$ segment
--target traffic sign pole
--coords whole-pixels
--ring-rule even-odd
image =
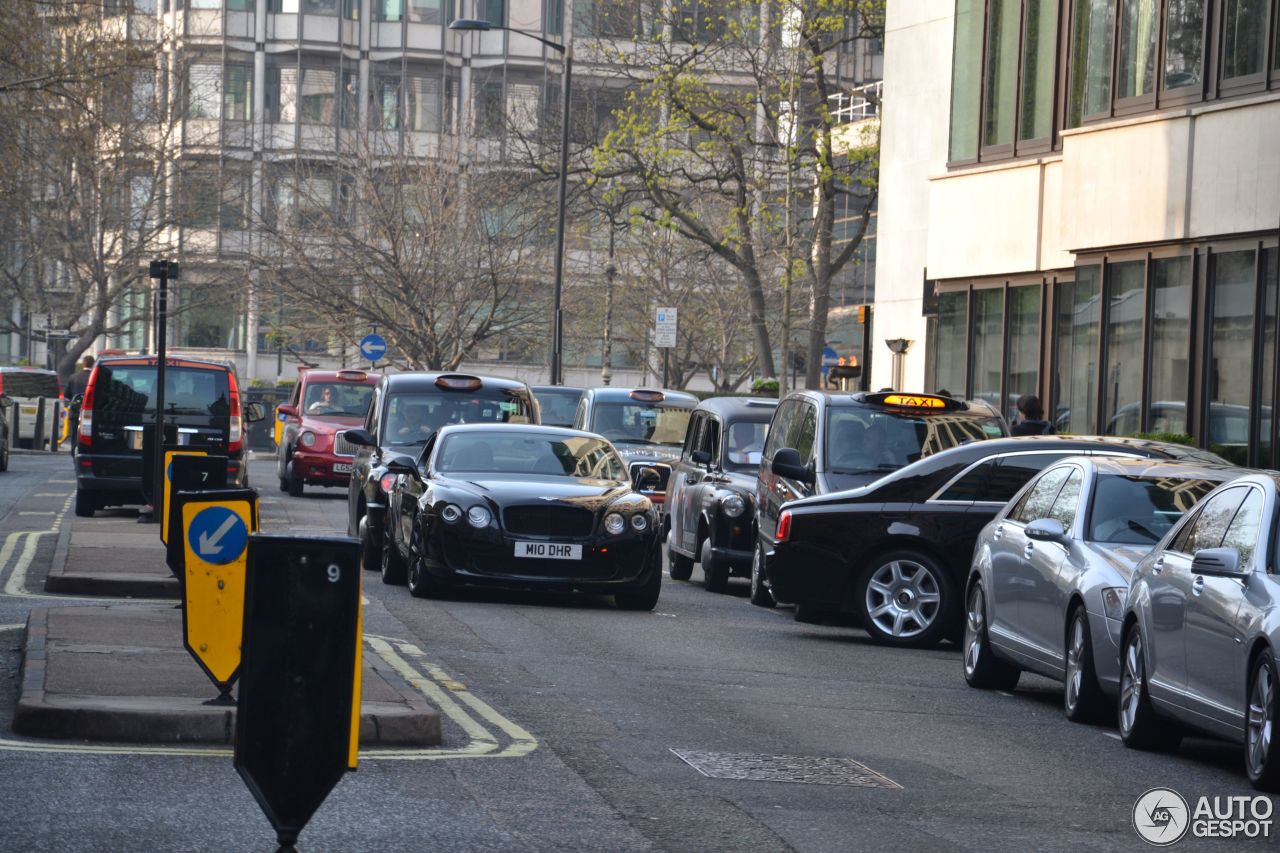
[[[359,541],[349,537],[306,538],[258,534],[250,537],[243,624],[243,644],[234,750],[234,766],[271,823],[282,850],[293,850],[300,832],[344,774],[355,767],[355,747],[359,729],[360,597]]]
[[[156,311],[157,373],[155,403],[156,407],[155,420],[153,487],[151,523],[157,521],[162,517],[163,510],[164,473],[163,452],[164,440],[163,435],[166,375],[167,341],[167,303],[169,278],[177,280],[180,274],[180,268],[177,262],[160,259],[151,261],[149,268],[150,278],[158,280]]]

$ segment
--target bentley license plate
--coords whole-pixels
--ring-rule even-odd
[[[351,463],[335,463],[333,466],[333,472],[336,474],[351,474],[353,469]]]
[[[578,544],[564,544],[537,542],[515,542],[515,556],[521,558],[549,559],[580,560],[582,546]]]

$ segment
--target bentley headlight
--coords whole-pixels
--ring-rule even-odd
[[[313,446],[316,442],[316,438],[315,434],[309,431],[303,431],[299,437],[299,443],[304,446],[309,447]]]
[[[440,511],[440,516],[443,521],[450,524],[457,523],[461,518],[464,512],[457,505],[451,504],[446,504]]]
[[[604,521],[605,530],[612,535],[618,535],[625,531],[626,527],[626,522],[622,515],[615,512],[611,512],[605,516]]]
[[[467,518],[470,525],[477,528],[483,528],[488,526],[492,520],[492,516],[488,509],[482,506],[474,506],[467,511]]]
[[[648,519],[644,514],[635,514],[630,519],[630,526],[636,531],[641,532],[647,529],[649,524]]]
[[[741,496],[736,494],[730,494],[721,500],[721,508],[724,514],[731,518],[735,518],[743,514],[746,507],[745,502]]]

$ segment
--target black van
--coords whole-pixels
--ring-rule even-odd
[[[157,367],[156,356],[127,356],[101,359],[94,366],[83,397],[76,440],[76,515],[87,517],[105,506],[143,503],[143,431],[154,426]],[[247,462],[245,456],[245,421],[260,421],[266,414],[260,402],[242,405],[236,375],[231,364],[184,358],[169,358],[166,362],[165,401],[166,425],[176,427],[178,444],[207,449],[208,453],[228,456],[228,484],[247,486]]]

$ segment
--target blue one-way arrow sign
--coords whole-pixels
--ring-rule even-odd
[[[363,357],[372,362],[376,362],[382,359],[386,355],[388,348],[386,340],[382,336],[372,333],[363,337],[359,344],[359,349]]]
[[[221,506],[211,506],[199,512],[191,522],[187,534],[190,547],[199,558],[210,564],[223,565],[237,560],[244,552],[248,539],[248,531],[241,517],[229,508]]]

